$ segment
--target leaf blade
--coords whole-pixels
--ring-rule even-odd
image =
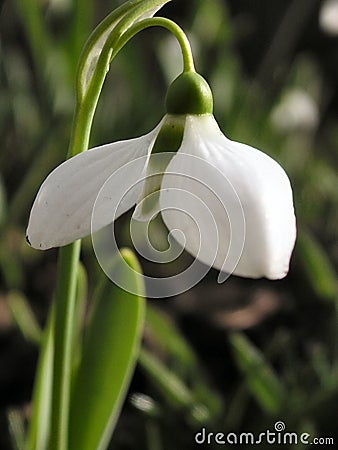
[[[136,259],[130,251],[121,250],[121,254],[128,265],[136,271],[137,275],[125,268],[117,267],[139,295],[135,295],[124,291],[107,280],[96,303],[88,330],[84,347],[83,354],[74,384],[71,406],[70,419],[69,448],[81,448],[82,450],[105,449],[108,443],[119,414],[136,363],[142,332],[145,312],[144,289],[139,277],[140,269]]]
[[[50,424],[52,397],[53,371],[54,345],[54,335],[53,333],[54,321],[53,317],[54,313],[52,308],[49,318],[42,340],[42,343],[35,382],[32,404],[32,414],[29,426],[28,435],[27,450],[45,450],[48,445],[50,430]]]
[[[281,410],[285,396],[283,385],[280,382],[262,353],[247,339],[245,335],[238,332],[234,332],[229,337],[234,353],[235,359],[239,368],[246,378],[246,383],[249,390],[253,396],[263,409],[269,413],[275,413]]]

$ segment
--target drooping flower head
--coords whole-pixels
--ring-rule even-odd
[[[126,211],[136,205],[133,217],[138,220],[149,220],[159,209],[166,225],[176,240],[190,253],[204,263],[225,272],[245,277],[279,279],[287,274],[296,235],[296,228],[291,186],[287,175],[278,163],[264,153],[247,145],[229,140],[221,131],[213,115],[213,103],[211,91],[205,80],[195,72],[189,71],[181,74],[170,86],[166,100],[167,114],[151,132],[139,138],[117,142],[92,149],[68,160],[56,168],[44,181],[32,207],[27,233],[28,240],[32,247],[42,249],[66,245],[111,223]],[[95,221],[91,219],[95,204]],[[104,185],[104,195],[98,195]]]

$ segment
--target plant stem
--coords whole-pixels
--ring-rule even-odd
[[[191,48],[190,43],[187,37],[184,32],[176,23],[169,19],[161,17],[152,17],[138,22],[126,31],[122,36],[118,43],[118,47],[114,49],[113,58],[119,50],[133,37],[141,31],[147,28],[156,26],[164,28],[171,32],[176,38],[181,48],[183,60],[184,68],[185,72],[191,71],[195,71],[193,57]]]
[[[142,17],[150,17],[156,11],[172,0],[129,0],[117,8],[102,21],[92,33],[85,45],[80,58],[77,77],[76,88],[78,99],[82,100],[86,94],[88,88],[92,80],[92,76],[88,72],[92,60],[96,58],[97,54],[104,55],[103,46],[109,49],[114,48],[113,43],[117,42],[126,30]],[[107,40],[102,39],[106,34]]]
[[[72,327],[75,309],[76,279],[77,267],[79,258],[81,241],[79,240],[59,250],[58,274],[55,298],[55,342],[53,388],[52,416],[50,450],[63,450],[67,449],[68,443],[68,419],[70,395],[70,383],[72,363]]]
[[[150,26],[162,26],[168,29],[177,37],[182,49],[185,71],[194,70],[194,66],[189,42],[184,33],[175,23],[163,18],[146,19],[140,22],[139,26],[132,23],[149,11],[158,9],[170,0],[148,0],[140,1],[135,0],[119,10],[117,14],[111,15],[109,19],[121,19],[108,37],[103,47],[90,80],[85,87],[82,75],[86,76],[87,59],[90,63],[92,50],[102,36],[101,29],[92,36],[80,63],[77,85],[77,100],[69,149],[68,158],[88,149],[91,126],[99,97],[106,76],[108,65],[129,39],[141,30]],[[68,450],[68,439],[72,362],[73,352],[72,328],[74,324],[76,308],[76,290],[77,270],[80,252],[81,240],[60,249],[55,299],[55,317],[54,336],[55,344],[53,374],[52,418],[49,450]],[[108,31],[110,27],[108,21],[104,25],[103,29]],[[122,15],[128,11],[132,11],[124,17]],[[130,31],[125,32],[130,26]]]
[[[54,337],[55,341],[53,377],[52,414],[50,450],[66,450],[68,446],[69,413],[73,347],[73,329],[75,317],[77,271],[81,245],[81,239],[60,249],[59,256],[55,300],[55,318]],[[99,95],[98,91],[93,98],[86,97],[81,105],[77,105],[74,115],[73,129],[68,152],[68,158],[88,149],[91,126]]]

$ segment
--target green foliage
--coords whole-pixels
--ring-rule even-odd
[[[39,345],[42,338],[42,333],[38,323],[33,313],[29,306],[28,300],[20,293],[16,291],[10,291],[7,299],[10,310],[13,318],[17,324],[18,327],[21,331],[26,340],[30,341]]]
[[[325,299],[337,302],[338,296],[338,286],[336,273],[325,251],[317,240],[308,233],[304,232],[299,235],[298,240],[299,249],[306,276],[307,275],[309,282],[319,297]]]
[[[26,445],[28,450],[42,450],[47,449],[50,437],[50,433],[52,400],[53,378],[54,339],[53,332],[54,322],[52,314],[43,334],[40,347],[40,353],[36,375],[32,403],[33,410],[31,415]],[[24,323],[20,322],[21,326]]]
[[[143,326],[144,308],[143,287],[140,283],[140,279],[134,276],[132,272],[128,271],[120,276],[138,295],[130,294],[119,288],[106,278],[95,300],[89,323],[86,332],[82,357],[74,379],[71,402],[69,441],[69,448],[80,448],[84,450],[102,449],[106,448],[119,415],[137,358]],[[133,254],[127,250],[122,250],[121,254],[125,260],[135,271],[140,272],[140,268]],[[116,270],[121,270],[116,263]]]
[[[147,310],[146,323],[146,331],[152,342],[161,349],[161,353],[167,360],[172,361],[173,368],[168,367],[154,355],[144,350],[140,356],[140,363],[142,367],[151,377],[156,387],[175,408],[188,410],[188,420],[195,424],[213,421],[219,417],[224,406],[205,375],[196,355],[191,346],[172,321],[157,308],[149,306]]]
[[[255,145],[277,159],[289,174],[293,188],[299,234],[289,276],[281,282],[232,280],[216,287],[213,273],[188,294],[177,299],[166,299],[148,308],[144,344],[129,403],[126,383],[119,391],[109,383],[109,376],[118,365],[120,378],[126,373],[129,381],[140,337],[127,332],[138,321],[142,322],[143,300],[131,296],[123,298],[120,290],[107,281],[100,294],[94,294],[93,289],[102,279],[88,239],[84,242],[77,291],[76,323],[72,336],[75,350],[71,370],[75,379],[74,394],[83,412],[82,434],[75,438],[98,446],[100,433],[116,422],[124,397],[128,398],[112,439],[113,448],[166,449],[193,448],[193,435],[198,427],[205,426],[218,430],[264,431],[275,419],[284,421],[289,427],[318,435],[334,435],[336,426],[338,382],[337,323],[337,154],[338,132],[335,107],[330,108],[333,73],[328,76],[317,53],[299,53],[301,35],[287,54],[274,46],[273,65],[266,70],[264,50],[270,40],[259,34],[266,24],[258,2],[256,14],[234,14],[226,1],[195,0],[190,2],[172,1],[168,10],[192,38],[197,70],[206,78],[213,91],[215,116],[227,137]],[[49,322],[41,335],[39,323],[44,323],[55,283],[55,253],[34,251],[25,245],[24,236],[30,208],[38,187],[47,174],[65,158],[73,112],[76,66],[84,43],[94,27],[118,2],[18,0],[4,3],[1,12],[1,39],[0,132],[2,137],[0,191],[0,304],[10,308],[15,322],[31,345],[42,344],[33,399],[38,408],[30,413],[29,448],[44,449],[49,433],[45,419],[50,414],[51,378],[48,368],[53,349]],[[137,136],[152,129],[165,112],[165,93],[169,84],[181,71],[181,56],[167,32],[151,29],[129,43],[110,68],[95,117],[91,145]],[[4,403],[22,406],[30,400],[12,381],[20,371],[19,365],[9,365],[9,378],[4,377],[4,391],[9,390],[14,399],[4,398]],[[279,306],[269,315],[249,307],[267,291]],[[19,415],[11,414],[10,428],[18,449],[22,447],[22,429]],[[289,102],[300,93],[306,97],[310,108],[296,115]],[[122,217],[116,226],[120,242],[126,243],[129,217]],[[88,377],[104,387],[106,402],[87,387]],[[12,358],[29,357],[23,339],[16,343]],[[241,44],[258,42],[254,59],[241,51]],[[165,275],[166,267],[145,264],[143,269]],[[291,21],[283,33],[297,35],[297,21]],[[11,324],[1,330],[1,336],[13,336],[15,325]],[[86,320],[87,301],[95,304],[88,324]],[[147,398],[152,406],[148,412],[136,400]],[[213,302],[220,297],[222,310],[214,313]],[[246,60],[259,59],[249,71]],[[84,328],[86,334],[84,352],[80,350]],[[113,399],[119,397],[117,410],[111,411]],[[107,343],[98,347],[96,333]],[[72,418],[71,439],[78,424]],[[28,375],[24,392],[30,390]],[[124,319],[127,309],[131,322]],[[2,427],[1,436],[10,434]],[[38,318],[29,310],[28,301]],[[84,434],[92,429],[90,439]],[[7,450],[0,437],[0,447]],[[244,320],[249,315],[251,326]]]
[[[276,413],[282,409],[283,401],[285,397],[285,391],[277,377],[274,373],[264,355],[243,335],[239,333],[234,333],[229,336],[231,344],[234,350],[234,355],[240,369],[244,375],[247,387],[260,405],[264,409],[269,413]]]

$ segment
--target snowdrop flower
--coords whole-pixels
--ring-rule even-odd
[[[68,244],[91,233],[91,218],[94,204],[102,187],[109,178],[109,195],[100,196],[99,215],[96,219],[96,228],[104,227],[135,205],[134,218],[146,221],[156,209],[161,210],[164,222],[175,238],[194,256],[204,263],[226,272],[245,277],[279,279],[287,274],[296,235],[296,229],[292,195],[289,179],[279,164],[262,152],[247,145],[229,140],[220,130],[212,114],[213,106],[212,94],[208,85],[202,77],[194,72],[183,72],[170,86],[167,96],[167,113],[160,123],[150,133],[138,138],[113,143],[89,150],[68,160],[56,168],[42,184],[32,207],[27,232],[27,239],[31,246],[37,249],[46,249]],[[127,176],[114,176],[123,166],[127,165],[133,161]],[[209,222],[201,205],[205,205],[212,218],[213,226]],[[234,242],[235,261],[228,250]],[[113,212],[112,201],[118,201],[117,213]],[[155,156],[164,155],[159,165]],[[183,193],[190,193],[190,201]],[[201,236],[207,244],[201,245]]]

